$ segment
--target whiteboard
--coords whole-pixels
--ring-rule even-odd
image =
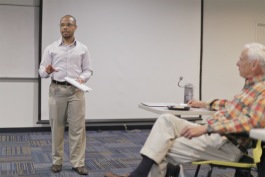
[[[38,78],[38,51],[39,46],[35,39],[38,39],[39,33],[39,13],[39,7],[25,6],[0,5],[0,23],[1,21],[0,30],[0,51],[1,55],[0,60],[0,77],[5,78],[10,78],[14,77],[19,78]]]
[[[126,119],[153,118],[158,116],[138,108],[138,104],[143,101],[154,102],[183,102],[184,89],[176,86],[180,76],[183,76],[182,85],[188,82],[194,84],[194,96],[199,97],[200,50],[200,23],[201,5],[199,0],[168,0],[164,1],[158,0],[135,0],[131,1],[117,0],[112,0],[108,1],[102,0],[55,0],[43,0],[42,53],[47,45],[60,38],[59,27],[59,21],[62,16],[70,14],[76,17],[78,27],[75,33],[76,39],[88,46],[93,64],[94,75],[86,84],[94,90],[90,93],[86,93],[86,119]],[[48,88],[50,83],[50,79],[42,79],[41,88],[41,120],[48,120]]]

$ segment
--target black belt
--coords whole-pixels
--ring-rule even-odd
[[[238,143],[235,139],[231,138],[228,136],[226,136],[228,140],[238,148],[242,153],[246,153],[247,151],[247,149],[243,146]]]
[[[59,85],[72,86],[70,83],[66,82],[60,82],[52,79],[52,83],[58,84]]]

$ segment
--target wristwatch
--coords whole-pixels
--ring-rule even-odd
[[[213,105],[215,101],[216,101],[220,99],[214,99],[210,102],[209,107],[211,109],[212,109],[212,105]]]
[[[213,134],[213,129],[208,123],[207,128],[207,132],[209,136],[212,132]]]

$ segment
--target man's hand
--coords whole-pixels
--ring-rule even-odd
[[[207,127],[205,126],[187,126],[183,128],[180,133],[180,136],[182,136],[186,138],[191,139],[194,137],[197,137],[202,135],[206,133],[207,133]]]
[[[57,72],[57,71],[52,65],[48,65],[45,70],[47,72],[45,73],[51,74],[53,72]]]
[[[197,100],[192,99],[194,100],[190,100],[188,103],[189,106],[199,108],[205,108],[206,106],[206,102],[201,101]]]

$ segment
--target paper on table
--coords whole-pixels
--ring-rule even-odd
[[[153,107],[163,107],[172,106],[176,106],[189,107],[189,105],[187,104],[181,103],[177,104],[179,103],[168,103],[154,102],[142,102],[140,103],[146,106]]]
[[[140,103],[146,106],[153,107],[165,107],[173,105],[178,105],[175,103],[168,103],[154,102],[142,102]]]
[[[81,84],[75,80],[71,78],[67,77],[65,77],[65,80],[69,83],[76,87],[85,92],[90,92],[93,90],[87,86],[83,84]]]

